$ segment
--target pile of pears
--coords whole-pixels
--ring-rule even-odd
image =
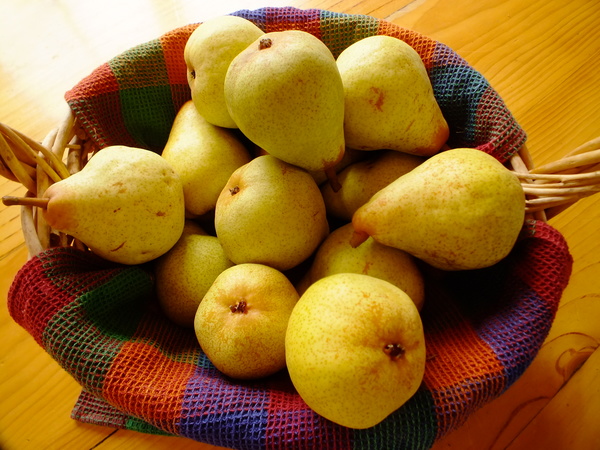
[[[167,317],[178,325],[194,329],[202,350],[224,376],[236,379],[257,379],[286,369],[300,396],[315,412],[336,423],[353,428],[368,428],[382,421],[414,395],[423,380],[425,365],[425,342],[420,313],[425,297],[423,264],[447,271],[480,269],[499,262],[512,250],[524,221],[525,199],[519,179],[496,159],[478,149],[447,149],[449,127],[436,100],[424,63],[416,51],[397,37],[373,36],[356,41],[335,58],[326,45],[313,35],[298,29],[265,33],[249,20],[224,15],[202,23],[190,36],[184,54],[191,97],[178,112],[162,155],[134,148],[104,148],[78,173],[49,188],[45,214],[51,227],[77,237],[104,258],[127,264],[151,263],[155,273],[157,297]]]

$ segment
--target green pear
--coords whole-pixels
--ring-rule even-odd
[[[350,243],[354,230],[350,222],[333,231],[329,235],[320,246],[308,271],[297,290],[302,294],[309,285],[324,277],[337,273],[361,273],[388,281],[403,290],[412,300],[420,311],[424,302],[424,282],[423,277],[413,257],[404,251],[380,244],[370,237],[358,247],[352,247]]]
[[[423,379],[426,359],[424,331],[419,313],[414,303],[402,290],[388,282],[368,275],[352,273],[338,273],[321,279],[310,286],[297,303],[289,319],[285,342],[286,362],[290,377],[301,398],[318,414],[342,426],[360,429],[375,426],[399,408],[415,394]]]
[[[227,269],[218,276],[198,307],[194,322],[196,336],[203,351],[216,368],[226,375],[238,379],[252,379],[265,377],[285,368],[285,337],[289,318],[299,297],[293,286],[283,273],[270,267],[259,264],[240,264]]]
[[[513,247],[524,223],[525,197],[521,184],[516,176],[491,155],[477,149],[461,148],[442,152],[430,158],[418,167],[381,190],[355,212],[352,221],[355,231],[352,245],[357,245],[369,235],[382,244],[405,250],[435,267],[446,270],[463,270],[483,268],[495,264],[506,256]]]
[[[232,173],[239,167],[250,161],[250,154],[239,138],[230,130],[213,125],[205,120],[198,112],[192,101],[188,101],[179,109],[171,129],[168,140],[161,154],[179,175],[183,183],[185,206],[188,219],[202,215],[215,208],[217,198]]]
[[[199,25],[189,37],[184,50],[184,58],[187,68],[187,77],[193,102],[200,114],[211,124],[228,128],[238,128],[235,122],[231,117],[226,106],[224,94],[224,80],[229,65],[234,58],[264,32],[249,20],[237,16],[225,15],[210,19]]]
[[[410,46],[398,38],[382,35],[363,38],[348,47],[337,57],[337,64],[343,81],[345,94],[345,137],[347,146],[363,150],[388,149],[426,156],[433,155],[439,151],[448,139],[449,129],[446,121],[433,94],[433,89],[424,64],[418,53]]]
[[[95,253],[108,260],[125,264],[140,264],[155,259],[168,251],[177,241],[182,234],[185,218],[184,199],[182,183],[178,175],[160,155],[144,149],[124,146],[109,146],[96,153],[80,171],[50,186],[43,196],[48,202],[43,214],[46,221],[53,229],[71,235],[84,243]]]
[[[330,184],[326,183],[320,186],[328,214],[346,220],[350,221],[355,211],[369,200],[375,193],[422,163],[426,158],[397,151],[388,150],[375,153],[371,158],[350,164],[338,174],[338,180],[341,186],[339,190],[335,191]],[[362,152],[370,154],[372,152]]]
[[[329,232],[324,203],[319,189],[311,175],[305,170],[284,162],[271,155],[263,155],[254,159],[234,172],[218,198],[215,210],[215,225],[216,233],[228,257],[236,264],[247,263],[261,263],[283,271],[298,265],[311,255]]]
[[[342,82],[332,53],[324,43],[310,33],[298,30],[266,33],[234,58],[228,70],[225,80],[225,98],[230,113],[240,129],[249,139],[269,154],[289,163],[310,171],[327,170],[334,166],[343,156],[345,150],[343,126],[344,114],[344,96]]]
[[[199,305],[208,290],[218,275],[233,264],[226,256],[218,239],[214,236],[208,235],[202,227],[193,221],[187,220],[182,235],[175,245],[165,254],[155,260],[154,270],[157,296],[162,309],[166,316],[175,323],[184,327],[193,327],[195,315]]]

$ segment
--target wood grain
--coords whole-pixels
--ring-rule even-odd
[[[510,110],[528,133],[528,147],[537,166],[558,159],[572,149],[600,135],[598,115],[600,75],[600,4],[595,0],[497,1],[385,0],[225,1],[218,2],[135,0],[94,2],[87,0],[64,0],[60,2],[24,0],[3,3],[0,19],[0,120],[39,141],[63,119],[66,109],[63,93],[110,57],[180,26],[244,8],[287,5],[373,15],[412,29],[449,45],[484,75],[505,100]],[[599,416],[600,330],[600,195],[582,200],[550,221],[566,238],[574,259],[573,272],[549,337],[529,369],[506,393],[471,416],[465,424],[436,444],[434,449],[568,449],[600,449]],[[80,391],[75,382],[9,316],[5,305],[0,308],[0,399],[0,448],[7,450],[36,448],[155,448],[210,449],[214,447],[181,438],[159,437],[81,424],[70,419],[70,411]],[[0,297],[5,299],[13,276],[28,257],[20,230],[19,208],[0,206]],[[0,195],[20,195],[24,189],[16,183],[0,179]]]

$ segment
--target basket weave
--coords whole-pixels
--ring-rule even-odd
[[[253,383],[233,381],[221,375],[200,350],[193,332],[173,325],[161,313],[154,298],[153,281],[148,266],[125,267],[99,259],[68,236],[52,233],[34,205],[22,206],[22,227],[31,257],[17,275],[9,293],[10,315],[83,386],[72,416],[81,421],[151,433],[177,434],[211,444],[242,449],[283,448],[426,448],[464,422],[471,413],[498,396],[518,378],[532,361],[550,329],[563,290],[568,283],[572,262],[565,240],[545,220],[581,198],[599,190],[599,141],[590,142],[555,163],[535,169],[525,145],[526,136],[485,78],[445,45],[401,27],[372,17],[292,8],[265,8],[234,13],[253,21],[265,31],[300,29],[313,33],[327,44],[335,56],[354,41],[373,34],[395,35],[413,46],[424,60],[438,100],[451,129],[450,147],[476,147],[491,154],[518,173],[526,192],[528,216],[516,246],[506,259],[488,269],[447,274],[423,267],[427,289],[423,318],[427,347],[426,374],[421,388],[411,400],[379,425],[367,430],[352,430],[335,425],[312,412],[298,396],[285,372]],[[177,111],[190,98],[183,59],[184,44],[198,23],[173,31],[119,55],[90,74],[65,95],[70,107],[69,117],[40,144],[2,124],[0,173],[25,185],[31,196],[41,196],[48,185],[80,169],[93,153],[111,144],[130,145],[161,151]]]

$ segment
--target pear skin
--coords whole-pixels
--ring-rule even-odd
[[[301,398],[318,414],[340,425],[352,428],[363,429],[375,426],[409,400],[418,390],[424,375],[426,355],[424,332],[419,313],[414,303],[402,290],[388,282],[368,275],[352,273],[338,273],[321,279],[310,286],[297,303],[289,319],[285,342],[286,361],[290,377]]]
[[[378,191],[424,162],[426,158],[397,151],[389,150],[375,153],[371,152],[362,152],[373,156],[370,158],[350,164],[337,175],[341,188],[335,192],[330,184],[323,184],[321,188],[328,214],[349,221],[356,210],[370,199]]]
[[[183,327],[192,328],[197,309],[204,296],[218,275],[234,264],[226,257],[218,239],[214,236],[208,235],[202,227],[193,221],[189,220],[185,224],[183,233],[175,245],[165,254],[154,261],[154,270],[157,296],[162,309],[166,316],[175,323]]]
[[[122,146],[111,146],[101,150],[92,157],[82,170],[50,186],[43,195],[50,200],[42,214],[50,227],[79,239],[95,253],[108,260],[125,264],[140,264],[154,259],[165,253],[177,242],[184,228],[185,212],[182,182],[178,175],[160,155],[144,149]]]
[[[311,255],[329,232],[324,203],[319,189],[311,175],[306,171],[296,166],[286,163],[271,155],[264,155],[256,158],[233,173],[218,199],[215,211],[215,225],[216,233],[228,257],[236,264],[247,263],[258,263],[267,265],[282,271],[295,267]]]
[[[172,126],[168,140],[161,154],[179,175],[183,184],[186,213],[188,218],[194,218],[202,215],[214,209],[218,196],[232,174],[236,169],[250,161],[250,154],[242,142],[231,130],[216,126],[208,122],[197,110],[192,101],[188,101],[180,108]]]
[[[299,297],[293,286],[284,274],[273,268],[259,264],[239,264],[223,271],[217,278],[198,307],[194,322],[194,328],[199,343],[204,352],[217,369],[226,375],[236,379],[253,379],[265,377],[285,368],[285,336],[290,315],[297,302]]]
[[[344,117],[344,92],[341,78],[332,53],[323,42],[309,33],[298,30],[266,33],[234,58],[228,70],[225,80],[225,97],[229,112],[240,129],[250,140],[270,154],[284,161],[311,171],[329,170],[342,159],[345,150],[343,125]]]
[[[441,149],[449,137],[449,128],[433,93],[433,89],[424,64],[418,53],[402,40],[390,36],[378,35],[361,39],[348,47],[337,57],[337,64],[343,81],[345,94],[345,139],[348,147],[364,150],[388,149],[425,156],[433,155]]]
[[[435,267],[445,270],[466,270],[488,267],[506,257],[513,247],[523,225],[525,209],[525,196],[519,179],[496,159],[483,151],[465,148],[444,151],[430,158],[418,167],[381,190],[355,212],[352,221],[355,232],[351,245],[358,245],[368,236],[383,244],[404,250]]]
[[[184,58],[187,69],[187,77],[193,102],[200,114],[211,124],[227,128],[237,128],[226,107],[224,95],[224,83],[226,72],[232,60],[236,56],[264,32],[249,20],[237,16],[225,15],[210,19],[199,25],[189,37],[184,50]]]
[[[322,278],[337,273],[361,273],[388,281],[403,290],[421,311],[424,301],[424,280],[413,256],[401,250],[380,244],[371,237],[357,247],[351,247],[350,241],[354,231],[352,224],[348,223],[331,232],[320,246],[308,271],[305,276],[306,280],[301,281],[297,289],[301,295],[309,285]]]

